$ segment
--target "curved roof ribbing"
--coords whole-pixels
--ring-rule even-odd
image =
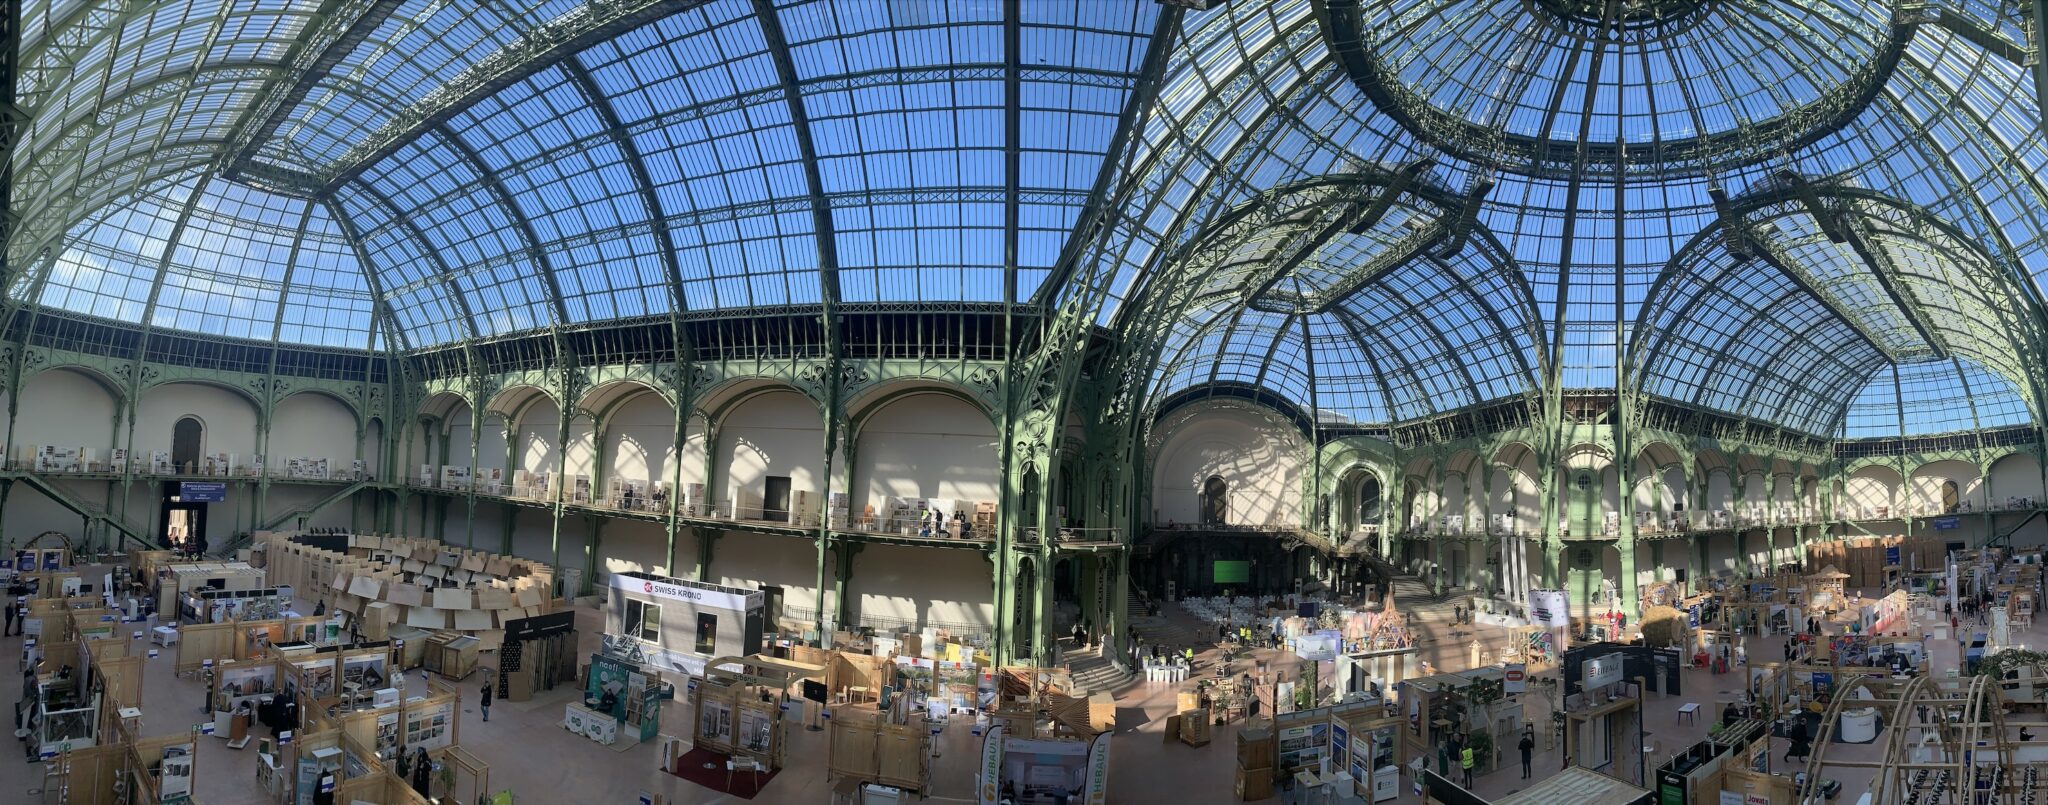
[[[1393,423],[1560,388],[1638,394],[1827,436],[1937,432],[2037,422],[2048,226],[2048,150],[2028,66],[2027,23],[2009,3],[1491,0],[1241,0],[1186,14],[1149,2],[869,0],[484,0],[31,0],[22,6],[20,105],[31,121],[12,160],[17,221],[8,238],[10,303],[179,329],[327,348],[417,350],[562,326],[839,304],[1020,305],[1069,310],[1159,354],[1146,362],[1153,400],[1207,384],[1261,386],[1334,422]],[[1267,230],[1248,234],[1219,224],[1256,207]],[[1312,198],[1333,177],[1371,177]]]

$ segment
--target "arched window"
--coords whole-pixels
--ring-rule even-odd
[[[1359,488],[1357,506],[1358,523],[1362,525],[1379,524],[1382,516],[1382,496],[1380,484],[1377,478],[1368,474],[1364,478]]]
[[[171,451],[172,461],[181,471],[188,466],[196,466],[200,461],[203,442],[204,425],[195,417],[187,416],[180,419],[174,424]]]
[[[1226,523],[1228,515],[1228,485],[1220,476],[1211,476],[1203,483],[1201,505],[1201,522],[1205,525]]]
[[[1953,513],[1959,510],[1959,489],[1957,483],[1952,480],[1944,480],[1941,485],[1941,504],[1943,513]]]

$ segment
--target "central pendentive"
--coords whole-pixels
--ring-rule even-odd
[[[1636,39],[1666,35],[1680,31],[1711,10],[1715,0],[1526,0],[1538,13],[1547,14],[1568,30],[1589,40],[1599,40],[1603,32],[1626,39]]]
[[[1800,149],[1848,123],[1874,97],[1894,70],[1915,28],[1886,0],[1818,0],[1812,3],[1737,3],[1714,0],[1480,0],[1448,6],[1387,0],[1322,0],[1324,33],[1331,52],[1371,104],[1398,120],[1414,135],[1459,157],[1509,172],[1553,177],[1624,172],[1640,178],[1698,175],[1738,167]]]

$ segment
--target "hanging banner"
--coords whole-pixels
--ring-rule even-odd
[[[999,805],[999,793],[1005,729],[1000,724],[989,729],[985,734],[978,785],[979,792],[978,801],[979,805]]]
[[[226,484],[221,482],[189,482],[180,482],[179,498],[181,502],[205,502],[212,503],[225,502]]]
[[[1514,663],[1505,665],[1503,692],[1507,694],[1518,694],[1526,691],[1526,664],[1520,663]]]
[[[1959,528],[1961,520],[1960,516],[1944,516],[1932,518],[1931,522],[1936,530],[1954,530]],[[1888,563],[1895,563],[1890,561],[1894,552],[1888,549],[1887,554]]]
[[[1555,628],[1569,628],[1569,596],[1566,590],[1530,590],[1529,595],[1529,619],[1532,624]]]
[[[1095,737],[1089,753],[1087,775],[1087,788],[1085,802],[1089,805],[1107,805],[1107,776],[1109,764],[1110,742],[1111,732],[1104,732]]]

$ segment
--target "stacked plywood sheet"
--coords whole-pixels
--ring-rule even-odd
[[[551,568],[532,561],[455,547],[432,541],[382,535],[351,535],[345,553],[293,540],[292,534],[271,534],[264,538],[273,578],[289,580],[308,597],[328,602],[331,608],[361,618],[364,637],[371,640],[407,627],[432,631],[455,631],[477,637],[483,650],[495,650],[502,642],[506,622],[553,611]]]

